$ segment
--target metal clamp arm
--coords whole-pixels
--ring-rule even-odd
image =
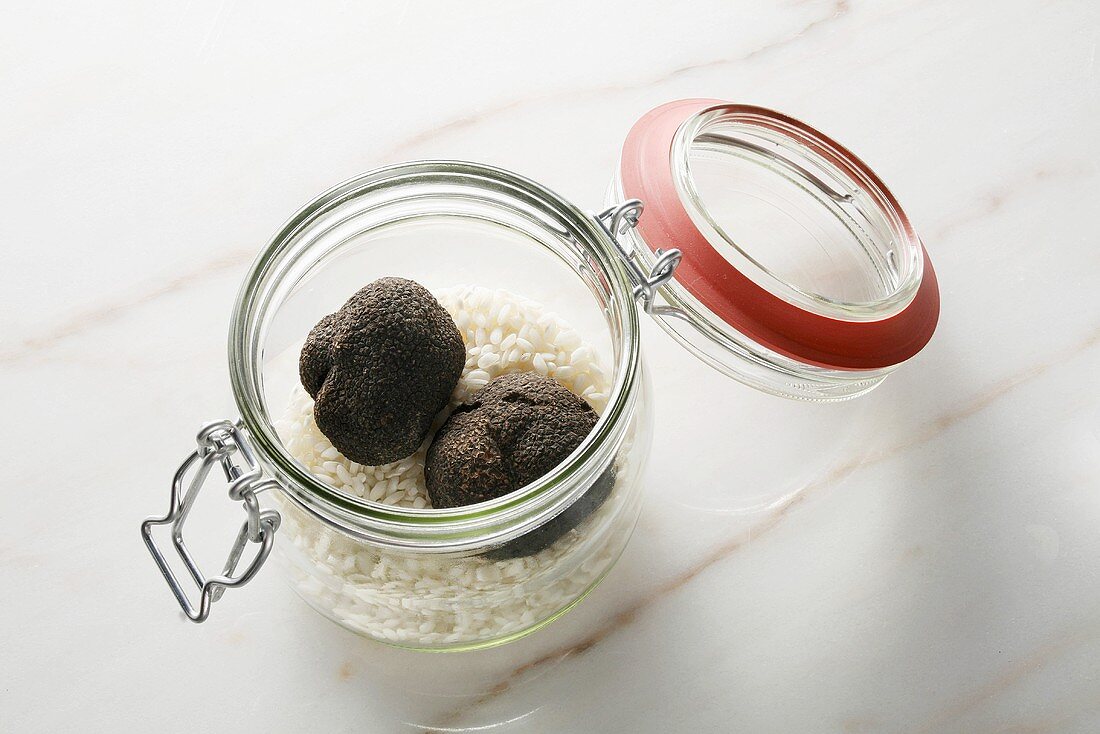
[[[150,517],[141,524],[141,531],[144,542],[186,616],[193,622],[200,623],[209,616],[211,604],[220,598],[225,589],[243,586],[255,576],[270,553],[281,518],[275,510],[260,510],[256,494],[277,485],[273,480],[264,478],[262,471],[240,429],[232,421],[222,420],[205,425],[197,435],[197,448],[178,469],[172,483],[169,510],[163,517]],[[220,575],[207,579],[199,569],[183,538],[183,526],[199,492],[215,462],[219,463],[229,484],[228,493],[230,498],[243,503],[247,516],[232,546],[227,560]],[[192,603],[163,553],[152,538],[152,528],[159,525],[170,525],[173,545],[199,591],[198,605]],[[251,562],[241,571],[236,571],[245,548],[250,542],[260,546]],[[189,473],[191,478],[185,494],[182,490]],[[244,468],[233,460],[236,454],[243,460]]]
[[[643,202],[637,199],[631,199],[606,209],[595,216],[596,221],[616,246],[617,251],[626,268],[633,284],[633,296],[642,306],[647,314],[652,312],[656,291],[672,278],[675,270],[683,257],[679,249],[658,250],[653,254],[657,257],[648,271],[644,268],[639,255],[629,241],[624,242],[620,237],[636,226],[643,210]]]

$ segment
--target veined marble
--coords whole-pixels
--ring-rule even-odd
[[[195,0],[175,5],[116,2],[5,8],[0,26],[1,373],[7,387],[0,576],[6,591],[0,622],[0,729],[7,731],[191,731],[796,732],[1100,732],[1100,357],[1100,255],[1093,218],[1100,195],[1100,6],[1092,2],[831,2],[295,4]],[[220,601],[206,625],[185,624],[140,542],[136,524],[165,505],[169,480],[203,420],[232,414],[224,339],[233,297],[251,259],[287,215],[327,186],[380,164],[429,157],[476,159],[520,171],[589,208],[599,208],[626,129],[651,106],[688,95],[726,98],[782,109],[848,144],[883,176],[910,214],[936,264],[944,302],[939,331],[929,347],[867,398],[839,406],[807,406],[764,397],[703,367],[650,323],[644,334],[658,420],[647,486],[675,499],[649,502],[625,558],[590,597],[559,622],[519,642],[477,654],[431,655],[397,651],[352,636],[308,610],[272,570]],[[217,564],[226,533],[215,501],[194,542]]]

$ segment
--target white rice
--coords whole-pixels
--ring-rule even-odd
[[[387,552],[336,533],[284,501],[281,547],[299,592],[316,608],[352,630],[392,643],[419,646],[445,646],[491,639],[518,632],[548,618],[580,596],[608,566],[619,546],[612,532],[597,532],[614,502],[608,501],[591,519],[536,555],[506,560]],[[463,286],[435,294],[456,322],[467,348],[467,361],[451,401],[452,409],[495,377],[512,372],[533,371],[550,376],[586,400],[598,414],[605,408],[610,385],[596,354],[566,322],[535,303],[502,290]],[[293,392],[285,417],[275,425],[290,453],[321,481],[355,496],[388,505],[415,508],[430,507],[423,476],[424,457],[432,434],[414,455],[384,466],[362,466],[345,458],[315,426],[312,400],[299,385]]]

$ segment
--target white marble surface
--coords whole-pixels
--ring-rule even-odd
[[[407,731],[1100,732],[1100,316],[1095,212],[1100,195],[1100,14],[1095,2],[899,2],[501,3],[285,4],[195,0],[170,6],[152,3],[26,4],[0,13],[0,372],[7,388],[0,540],[0,731]],[[232,414],[224,346],[230,304],[251,257],[292,210],[330,184],[382,163],[425,157],[473,158],[521,171],[588,207],[599,206],[622,137],[634,118],[661,101],[688,96],[718,96],[775,107],[813,123],[857,150],[891,184],[929,246],[943,287],[942,325],[928,349],[865,400],[829,409],[767,399],[699,365],[650,324],[645,334],[659,414],[643,519],[624,558],[604,584],[565,619],[520,642],[487,652],[439,656],[396,651],[350,636],[308,610],[273,572],[225,598],[205,626],[183,623],[139,540],[137,522],[164,505],[169,479],[202,419]]]

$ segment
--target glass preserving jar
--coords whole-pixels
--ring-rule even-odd
[[[454,161],[422,161],[378,169],[336,186],[311,201],[283,226],[253,264],[234,309],[228,346],[232,385],[241,418],[208,424],[173,479],[169,511],[142,524],[144,541],[188,618],[202,622],[223,591],[251,580],[273,549],[293,587],[316,610],[349,630],[385,643],[424,650],[468,649],[504,643],[545,625],[580,601],[616,563],[637,522],[652,428],[639,337],[639,307],[705,363],[763,392],[804,400],[836,402],[868,392],[929,340],[938,316],[938,294],[932,266],[900,207],[879,179],[854,155],[806,125],[769,110],[711,100],[685,100],[660,106],[638,121],[627,138],[604,212],[587,213],[533,181],[494,167]],[[521,368],[548,374],[579,393],[600,414],[594,429],[567,459],[539,480],[493,501],[447,510],[390,503],[423,455],[414,455],[398,468],[339,464],[323,436],[303,431],[311,404],[297,390],[299,350],[313,325],[366,283],[389,274],[416,280],[447,303],[471,307],[452,312],[475,365],[455,395],[459,400],[492,377],[496,358],[478,361],[477,343],[501,337],[494,325],[538,330],[541,350],[512,348]],[[213,465],[220,464],[231,499],[244,503],[245,518],[220,576],[203,575],[184,540],[182,528]],[[155,525],[168,525],[178,564],[162,551],[151,534]],[[175,567],[182,565],[198,590],[188,595]],[[364,478],[392,495],[364,493]],[[536,340],[524,330],[512,343]]]

